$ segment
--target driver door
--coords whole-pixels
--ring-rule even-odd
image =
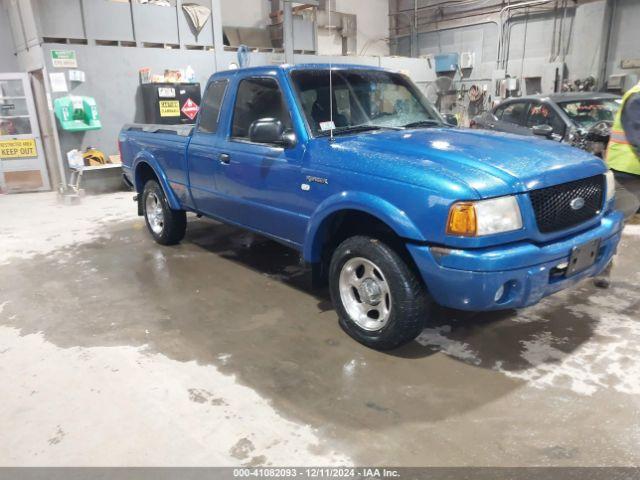
[[[550,137],[552,139],[558,141],[562,140],[564,137],[566,129],[564,122],[560,117],[550,106],[540,102],[532,102],[532,103],[527,115],[526,127],[530,129],[536,126],[543,125],[547,125],[553,127],[553,132]]]
[[[228,136],[219,146],[221,165],[216,178],[216,189],[220,195],[219,212],[221,216],[233,222],[281,239],[287,243],[299,245],[303,242],[307,220],[300,212],[300,194],[302,149],[299,144],[289,149],[277,144],[253,143],[248,136],[252,122],[265,118],[274,118],[281,121],[287,131],[292,129],[292,120],[289,112],[290,108],[283,94],[277,76],[256,76],[239,79],[231,117],[228,121]]]
[[[524,135],[531,135],[530,129],[525,126],[526,115],[529,107],[529,102],[525,101],[514,101],[497,107],[494,113],[498,120],[493,129],[499,131],[515,134]]]

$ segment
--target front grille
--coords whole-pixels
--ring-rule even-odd
[[[539,231],[543,233],[549,233],[573,227],[594,217],[600,213],[603,203],[604,175],[598,175],[589,178],[532,191],[529,194],[535,214]],[[585,204],[579,209],[572,208],[571,203],[576,198],[582,198]]]

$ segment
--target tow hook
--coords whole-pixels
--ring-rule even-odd
[[[551,278],[561,277],[565,276],[569,265],[568,262],[564,261],[566,262],[562,262],[555,266],[551,268],[550,273]]]

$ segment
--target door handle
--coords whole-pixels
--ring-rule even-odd
[[[225,153],[221,153],[219,156],[219,159],[221,163],[225,164],[229,164],[230,162],[230,155]]]

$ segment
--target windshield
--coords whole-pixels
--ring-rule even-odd
[[[564,102],[558,104],[574,123],[579,127],[587,129],[596,123],[603,121],[609,121],[613,122],[616,113],[620,106],[620,99],[598,99]]]
[[[295,70],[290,74],[299,96],[306,119],[314,135],[328,134],[333,127],[335,133],[366,130],[368,126],[372,130],[382,128],[401,128],[411,124],[432,125],[441,125],[442,121],[438,113],[424,98],[415,86],[403,75],[381,71],[363,70],[335,70],[332,74],[333,98],[333,126],[331,122],[331,105],[329,93],[329,70]]]

